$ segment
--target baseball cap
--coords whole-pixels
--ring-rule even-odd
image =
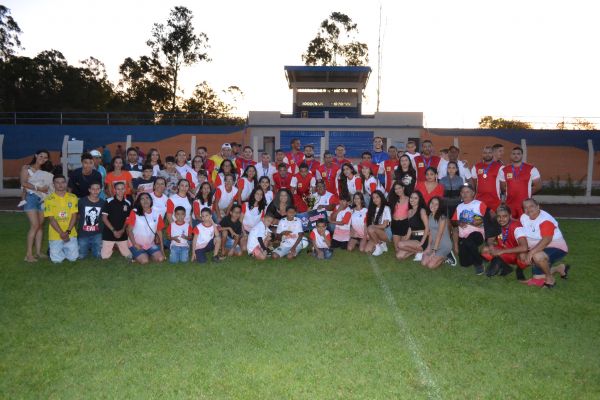
[[[101,157],[101,153],[97,150],[92,150],[90,153],[92,157]]]
[[[224,149],[232,149],[232,147],[230,143],[224,143],[221,148]]]

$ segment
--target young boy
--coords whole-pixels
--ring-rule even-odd
[[[241,256],[242,254],[240,243],[243,234],[241,216],[241,206],[238,204],[234,204],[231,208],[229,214],[222,219],[220,223],[221,231],[221,254],[223,257],[228,256]]]
[[[273,222],[273,216],[269,214],[266,214],[261,221],[252,228],[249,234],[248,239],[247,248],[248,254],[259,260],[265,260],[268,256],[269,246],[271,239],[271,232],[269,228]]]
[[[91,248],[93,258],[100,258],[102,245],[102,231],[103,227],[101,211],[106,201],[100,198],[101,186],[101,182],[92,182],[89,187],[89,195],[85,197],[80,198],[78,202],[78,221],[77,225],[78,237],[79,259],[83,259],[87,257],[88,252]]]
[[[311,232],[309,236],[313,246],[313,255],[318,259],[330,259],[333,253],[331,249],[331,235],[327,228],[327,222],[323,219],[317,220],[316,226]]]
[[[335,227],[333,235],[332,247],[346,250],[350,239],[350,223],[352,215],[352,211],[349,206],[350,200],[347,196],[339,196],[339,206],[334,210],[330,216],[330,223],[334,225]]]
[[[282,239],[279,247],[274,250],[272,256],[275,259],[287,256],[288,259],[294,259],[300,251],[308,246],[308,241],[303,236],[303,229],[301,221],[296,218],[296,207],[293,205],[289,205],[286,210],[286,218],[281,219],[278,224],[276,234]]]
[[[212,219],[212,211],[206,207],[201,210],[201,223],[196,226],[193,231],[192,261],[196,261],[199,263],[206,263],[207,261],[206,253],[213,251],[212,262],[219,262],[220,260],[218,256],[220,245],[220,237],[218,234],[217,226]]]
[[[147,193],[151,193],[153,190],[153,186],[156,179],[153,175],[153,166],[149,164],[145,164],[142,168],[143,168],[141,177],[135,178],[132,180],[132,184],[136,197],[140,193],[146,192]]]
[[[53,182],[56,191],[49,195],[44,202],[44,216],[49,220],[49,242],[50,258],[53,263],[61,263],[65,258],[71,261],[76,261],[79,255],[77,237],[77,232],[74,228],[77,220],[78,206],[78,199],[74,194],[67,192],[67,181],[63,175],[54,175]]]
[[[170,242],[170,249],[169,262],[171,263],[188,262],[189,256],[189,242],[192,238],[193,233],[191,225],[185,221],[186,213],[185,207],[177,206],[174,210],[174,220],[167,228],[167,238]]]
[[[177,185],[179,181],[182,177],[177,170],[175,161],[175,157],[171,156],[167,156],[165,160],[165,169],[160,171],[158,175],[159,177],[163,177],[166,181],[167,185],[166,189],[164,193],[168,197],[172,194],[177,193]]]

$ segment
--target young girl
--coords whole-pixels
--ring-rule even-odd
[[[440,197],[433,197],[429,203],[429,216],[428,220],[429,232],[429,236],[431,239],[427,248],[424,252],[421,264],[426,267],[432,269],[439,267],[448,257],[452,250],[452,243],[447,225],[448,225],[448,219],[445,215],[445,211]]]
[[[174,209],[179,206],[183,207],[186,212],[185,218],[185,222],[191,223],[192,217],[192,201],[189,196],[189,192],[190,186],[189,182],[185,179],[179,179],[177,186],[177,192],[171,195],[167,201],[167,208],[166,212],[168,223],[172,223],[174,219],[173,218]]]
[[[267,208],[269,205],[273,200],[274,194],[272,190],[271,189],[271,182],[269,177],[267,176],[262,176],[259,181],[259,185],[262,190],[263,190],[266,204]]]
[[[239,190],[234,186],[234,175],[225,175],[224,180],[224,184],[220,185],[215,191],[214,195],[213,210],[216,214],[217,219],[217,223],[226,215],[228,214],[235,201],[235,198]]]
[[[242,214],[241,219],[243,228],[245,233],[242,237],[240,243],[242,251],[247,251],[247,246],[248,236],[250,232],[261,220],[264,217],[266,208],[266,202],[264,198],[264,191],[258,186],[251,194],[248,201],[242,204]]]
[[[416,171],[413,166],[411,159],[408,155],[405,154],[400,157],[399,165],[394,174],[394,181],[399,182],[405,189],[405,194],[408,196],[413,192],[416,181]]]
[[[313,256],[319,259],[330,259],[333,253],[331,249],[332,241],[330,232],[327,229],[327,222],[323,219],[317,221],[316,226],[311,232],[309,236],[312,244]]]
[[[204,167],[203,159],[199,156],[195,156],[192,160],[191,165],[192,171],[188,172],[185,177],[190,183],[193,195],[199,190],[202,183],[208,181],[208,174]]]
[[[272,234],[270,230],[270,227],[274,219],[272,215],[266,214],[263,219],[251,230],[248,236],[248,244],[247,253],[255,258],[259,260],[264,260],[268,257],[269,251],[268,245],[270,245]]]
[[[154,183],[153,187],[153,191],[154,192],[150,193],[153,201],[153,209],[157,211],[161,215],[165,218],[166,214],[168,197],[163,193],[166,189],[166,180],[161,177],[157,177]]]
[[[331,246],[334,248],[340,248],[345,250],[348,248],[348,244],[350,237],[352,211],[349,205],[349,198],[342,195],[339,199],[339,204],[330,215],[329,222],[335,226]]]
[[[152,209],[152,197],[147,193],[141,193],[136,200],[131,211],[129,216],[126,221],[129,249],[135,261],[141,264],[146,264],[151,261],[160,262],[164,261],[162,231],[164,228],[164,222],[162,216],[156,211]],[[158,244],[155,240],[158,239]]]
[[[220,247],[220,237],[218,233],[217,226],[212,219],[212,211],[208,208],[203,208],[201,211],[201,223],[195,227],[193,231],[192,248],[192,255],[191,262],[196,261],[199,263],[206,263],[207,261],[206,253],[213,251],[213,262],[219,262],[220,260],[218,254]]]
[[[365,252],[368,238],[366,230],[366,224],[367,210],[362,193],[355,193],[353,197],[353,207],[351,219],[351,224],[350,239],[348,243],[348,251],[352,251],[358,244],[359,252]]]
[[[425,180],[417,182],[415,186],[415,190],[420,192],[424,199],[425,204],[429,204],[429,201],[434,197],[438,197],[443,198],[444,194],[444,186],[437,182],[437,169],[433,167],[428,167],[425,172]]]
[[[416,190],[409,196],[409,203],[410,207],[408,213],[409,240],[397,242],[396,251],[396,259],[403,260],[412,255],[417,255],[414,261],[421,261],[422,253],[428,244],[429,230],[429,221],[426,206],[424,202],[422,194]]]
[[[161,162],[160,154],[158,150],[154,148],[151,148],[148,152],[145,163],[143,164],[149,164],[153,167],[153,171],[152,176],[157,177],[160,170],[163,169],[162,160]]]
[[[242,204],[243,202],[247,201],[250,195],[253,191],[255,187],[258,187],[257,171],[254,165],[250,165],[246,167],[241,178],[237,182],[237,188],[238,190],[236,198],[238,204]]]
[[[125,195],[130,198],[132,191],[132,176],[129,171],[123,170],[124,163],[122,158],[118,156],[113,158],[111,164],[112,170],[107,175],[105,181],[105,190],[108,197],[114,197],[115,193],[114,187],[115,183],[119,182],[123,182],[125,185]]]
[[[391,188],[391,191],[388,197],[388,204],[392,212],[391,230],[392,234],[392,240],[395,248],[397,248],[398,243],[402,240],[408,240],[408,220],[409,198],[404,192],[405,188],[399,182],[394,182]]]
[[[367,218],[367,232],[369,237],[366,250],[368,252],[372,252],[372,256],[378,256],[387,251],[387,242],[389,239],[386,231],[390,224],[391,220],[391,213],[386,201],[384,194],[380,191],[375,191],[372,196],[371,201],[368,207]]]
[[[194,219],[193,223],[194,227],[201,221],[201,209],[206,208],[212,209],[213,199],[212,192],[212,188],[208,182],[203,182],[198,189],[196,196],[193,203],[193,215]]]
[[[368,207],[372,193],[378,190],[383,192],[383,188],[381,187],[377,178],[372,172],[371,167],[368,163],[364,162],[359,165],[360,169],[360,177],[363,183],[363,192],[366,204]]]
[[[363,188],[363,184],[362,179],[358,176],[351,163],[345,163],[342,167],[340,176],[338,182],[338,192],[340,197],[343,196],[350,198],[357,192],[361,192]]]
[[[236,170],[234,165],[232,161],[227,159],[222,162],[214,181],[214,186],[217,188],[225,183],[225,175],[231,175],[233,179],[233,184],[235,185],[237,179]]]

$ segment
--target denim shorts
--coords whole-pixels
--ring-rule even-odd
[[[155,245],[154,245],[147,249],[143,249],[139,250],[133,246],[129,247],[129,249],[132,253],[133,259],[135,259],[141,255],[146,253],[149,257],[151,256],[155,253],[160,251],[161,250],[159,246]]]
[[[557,248],[547,247],[542,251],[548,256],[550,266],[551,266],[555,263],[563,258],[567,255],[567,252]]]
[[[25,199],[26,203],[24,206],[24,211],[43,211],[42,201],[40,197],[37,195],[33,193],[29,192],[28,191]]]

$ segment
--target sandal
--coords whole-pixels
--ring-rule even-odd
[[[569,271],[571,267],[570,264],[566,264],[565,267],[564,272],[565,273],[560,275],[561,279],[567,280],[568,278]]]

